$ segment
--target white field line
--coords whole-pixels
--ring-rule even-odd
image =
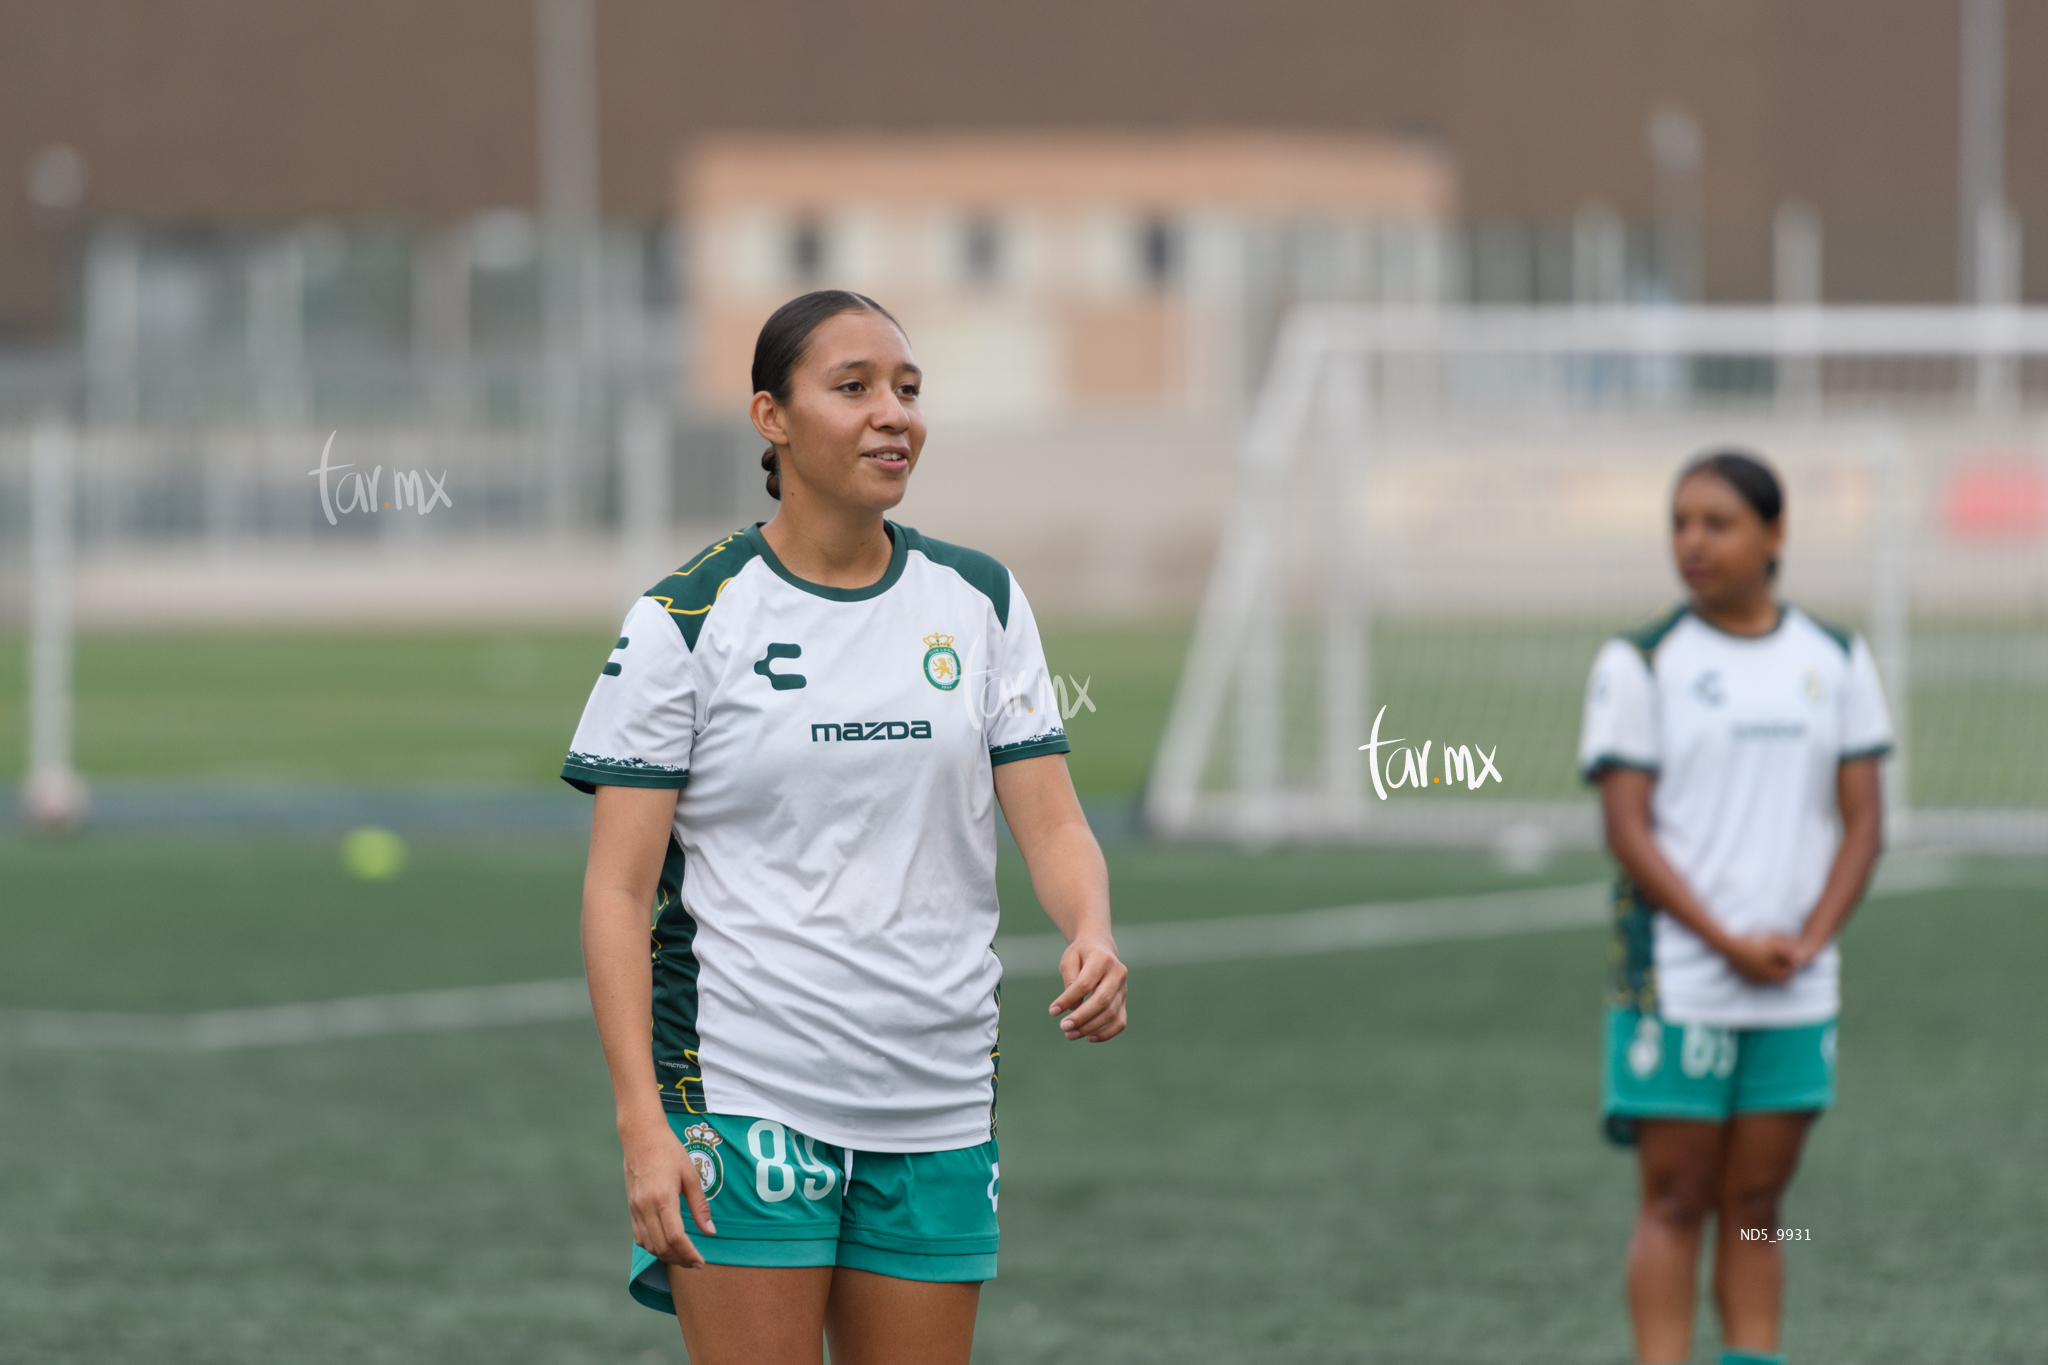
[[[588,995],[581,977],[525,983],[358,997],[316,1002],[171,1014],[52,1010],[0,1011],[0,1042],[42,1048],[210,1052],[588,1018]],[[1605,881],[1560,887],[1133,926],[1118,931],[1118,946],[1126,963],[1137,968],[1311,955],[1339,951],[1588,927],[1607,922],[1610,886]],[[1002,935],[993,944],[1008,977],[1054,976],[1065,942],[1058,934]],[[1872,897],[1931,889],[1955,880],[1954,862],[1934,859],[1927,867],[1902,865],[1872,888]]]
[[[1609,914],[1610,883],[1600,882],[1531,891],[1524,890],[1272,914],[1132,926],[1116,931],[1120,956],[1132,968],[1309,955],[1344,950],[1583,927],[1605,923]],[[999,937],[994,945],[1008,976],[1054,975],[1066,942],[1057,934]]]
[[[401,1033],[448,1031],[512,1024],[552,1022],[589,1016],[588,994],[581,977],[526,983],[393,994],[271,1006],[212,1010],[186,1014],[152,1014],[56,1010],[13,1011],[0,1016],[0,1038],[36,1047],[211,1052],[334,1041]]]

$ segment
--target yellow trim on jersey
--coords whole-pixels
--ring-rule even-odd
[[[710,547],[689,567],[676,570],[673,576],[688,576],[710,558],[720,553],[735,539],[744,534],[744,528],[734,532]]]
[[[697,559],[686,567],[678,568],[670,577],[688,577],[711,558],[722,553],[730,543],[745,533],[744,527],[706,549]],[[676,615],[698,615],[707,613],[732,578],[728,577],[714,590],[714,603],[700,609],[678,609],[673,606],[673,598],[650,593],[651,598],[663,604],[665,610]]]
[[[703,608],[693,609],[679,609],[674,607],[672,598],[649,593],[651,599],[662,603],[669,614],[682,615],[699,615],[708,613],[733,579],[729,577],[720,583],[714,593],[714,602]]]

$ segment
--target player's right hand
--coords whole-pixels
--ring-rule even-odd
[[[1108,1041],[1127,1028],[1127,970],[1108,938],[1077,937],[1063,953],[1059,967],[1066,988],[1048,1007],[1053,1016],[1071,1010],[1058,1022],[1067,1040]]]
[[[692,1269],[707,1263],[688,1236],[680,1214],[681,1205],[687,1202],[697,1227],[706,1234],[717,1235],[697,1169],[685,1149],[664,1121],[659,1128],[622,1136],[625,1176],[634,1242],[664,1262]]]
[[[1800,966],[1796,944],[1785,936],[1777,934],[1733,937],[1723,949],[1723,954],[1739,975],[1756,984],[1780,984],[1790,979]]]

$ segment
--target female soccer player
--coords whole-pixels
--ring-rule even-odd
[[[1042,904],[1069,941],[1051,1011],[1070,1040],[1107,1041],[1125,1028],[1125,976],[1111,934],[1106,866],[1074,795],[1035,620],[1015,578],[997,561],[890,522],[925,441],[918,366],[896,320],[866,296],[825,290],[786,303],[764,325],[754,354],[752,414],[778,513],[704,549],[635,604],[581,718],[562,776],[596,798],[582,915],[586,972],[615,1097],[635,1244],[629,1289],[644,1305],[675,1312],[695,1365],[818,1365],[827,1336],[835,1365],[935,1365],[968,1360],[980,1282],[996,1273],[999,1170],[994,1124],[1000,964],[990,949],[997,925],[995,805],[999,802]]]
[[[1620,867],[1605,1068],[1605,1114],[1610,1137],[1639,1147],[1642,1206],[1629,1253],[1627,1280],[1638,1361],[1651,1365],[1690,1360],[1698,1253],[1705,1220],[1715,1217],[1714,1290],[1724,1335],[1723,1365],[1778,1361],[1783,1270],[1778,1211],[1811,1122],[1833,1101],[1839,966],[1834,941],[1855,908],[1882,847],[1879,759],[1890,747],[1889,722],[1870,653],[1860,640],[1777,601],[1772,586],[1784,534],[1782,493],[1774,475],[1752,456],[1723,451],[1699,458],[1682,471],[1672,501],[1672,549],[1691,601],[1641,633],[1604,645],[1591,672],[1579,755],[1582,771],[1600,786],[1607,842]]]

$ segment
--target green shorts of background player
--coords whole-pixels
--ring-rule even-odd
[[[1631,1300],[1655,1310],[1676,1297],[1655,1278],[1663,1259],[1677,1260],[1691,1275],[1704,1225],[1711,1215],[1717,1222],[1715,1295],[1730,1342],[1722,1365],[1764,1365],[1782,1360],[1775,1340],[1759,1341],[1764,1311],[1776,1322],[1782,1279],[1778,1208],[1811,1123],[1834,1103],[1837,1024],[1747,1029],[1676,1023],[1632,1007],[1610,1006],[1605,1025],[1603,1119],[1610,1140],[1641,1149],[1643,1209],[1631,1255]],[[1671,1355],[1676,1342],[1653,1342],[1638,1358],[1649,1363],[1689,1359],[1690,1295],[1684,1302],[1686,1353]]]
[[[1679,1024],[1633,1008],[1610,1006],[1607,1017],[1603,1110],[1607,1133],[1615,1142],[1633,1146],[1641,1119],[1690,1120],[1723,1126],[1742,1114],[1821,1113],[1833,1104],[1835,1084],[1836,1022],[1775,1028],[1732,1029],[1700,1024]]]

